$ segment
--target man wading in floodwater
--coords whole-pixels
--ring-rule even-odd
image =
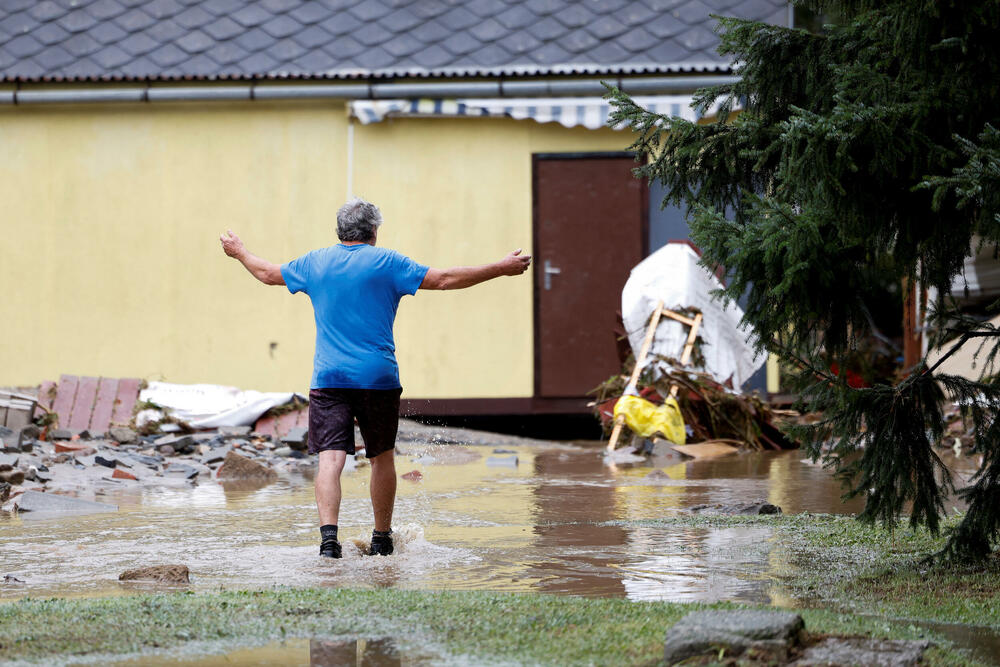
[[[255,278],[268,285],[286,285],[291,293],[305,292],[313,303],[317,331],[309,415],[309,453],[319,454],[319,469],[315,479],[315,492],[320,522],[320,555],[340,559],[341,547],[336,535],[341,497],[340,476],[348,454],[355,454],[354,421],[356,417],[372,467],[370,489],[375,522],[369,555],[390,555],[393,551],[391,524],[396,488],[394,453],[401,392],[393,336],[393,323],[401,296],[423,289],[441,290],[466,288],[498,277],[525,273],[532,259],[515,250],[497,263],[474,267],[459,267],[443,270],[426,267],[395,251],[376,247],[377,231],[383,220],[377,206],[354,198],[337,211],[338,245],[315,250],[280,266],[254,256],[230,230],[220,238],[225,254],[240,261]]]

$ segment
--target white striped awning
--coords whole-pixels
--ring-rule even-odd
[[[597,97],[564,97],[560,98],[492,98],[434,99],[356,100],[350,102],[349,113],[363,124],[380,122],[390,117],[453,117],[457,116],[506,117],[520,120],[531,119],[540,123],[557,122],[566,127],[582,126],[593,130],[607,126],[611,108],[607,100]],[[715,108],[703,114],[692,107],[692,95],[662,95],[658,96],[638,96],[631,98],[638,104],[654,112],[693,121],[715,113]],[[623,124],[614,129],[624,129]]]

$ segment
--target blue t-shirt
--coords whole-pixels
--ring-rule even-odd
[[[316,335],[314,366],[311,388],[395,389],[400,387],[398,368],[394,353],[393,324],[399,302],[403,294],[415,294],[423,280],[428,268],[395,251],[366,244],[350,245],[339,244],[310,252],[281,266],[281,272],[290,293],[305,292],[310,298],[314,308]]]

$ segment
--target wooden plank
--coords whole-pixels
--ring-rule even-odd
[[[680,362],[681,366],[686,366],[688,363],[692,354],[694,345],[703,317],[702,313],[698,313],[695,317],[685,344]],[[676,398],[679,388],[678,384],[672,384],[669,394],[671,398]]]
[[[131,422],[133,409],[138,399],[139,389],[142,380],[131,378],[123,378],[118,381],[117,395],[115,405],[112,414],[111,422],[114,424],[126,425]]]
[[[85,429],[89,427],[91,415],[93,410],[99,379],[95,377],[81,377],[79,383],[68,423],[70,429]]]
[[[118,380],[113,378],[101,378],[99,383],[95,405],[90,424],[88,428],[94,431],[102,432],[106,432],[110,425],[118,388]]]
[[[57,394],[52,407],[52,411],[58,415],[58,424],[64,427],[68,427],[72,407],[79,382],[79,377],[68,375],[61,375],[57,390]]]
[[[266,416],[258,419],[252,431],[265,435],[275,436],[276,434],[275,429],[277,420],[272,416]]]
[[[687,445],[670,445],[671,449],[688,456],[698,459],[705,458],[713,458],[735,454],[739,452],[739,448],[728,443],[730,441],[706,441],[704,442]]]
[[[57,386],[55,382],[49,381],[45,381],[40,385],[38,397],[38,402],[39,408],[36,407],[35,416],[44,415],[46,411],[51,409],[55,397]]]
[[[626,391],[636,385],[642,370],[644,362],[653,341],[664,307],[664,302],[660,299],[651,317],[645,338],[638,354],[632,374],[626,387]],[[616,418],[609,442],[607,446],[607,451],[613,451],[616,447],[618,439],[623,428],[625,421],[623,415]]]

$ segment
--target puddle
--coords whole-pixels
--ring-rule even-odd
[[[346,557],[338,562],[319,558],[312,480],[297,474],[262,488],[224,486],[208,480],[193,487],[156,487],[97,498],[121,506],[117,513],[31,520],[0,516],[0,575],[9,574],[24,582],[0,585],[0,601],[25,597],[115,595],[165,588],[159,585],[117,582],[119,572],[150,564],[186,564],[193,580],[184,590],[284,586],[391,587],[410,589],[483,589],[652,600],[794,604],[781,583],[795,568],[794,558],[770,540],[767,527],[627,527],[613,522],[675,515],[694,505],[764,500],[781,506],[785,512],[855,513],[864,501],[840,502],[841,490],[828,471],[805,460],[802,451],[759,453],[656,467],[648,462],[605,466],[600,443],[544,448],[512,447],[518,464],[496,465],[490,448],[404,444],[396,463],[399,474],[420,471],[420,481],[400,480],[396,511],[397,553],[389,558],[364,557],[349,541],[370,536],[371,524],[367,466],[344,474],[341,531]],[[968,473],[976,462],[960,459],[951,462],[957,471]]]
[[[400,649],[392,638],[359,638],[342,640],[332,639],[287,639],[252,648],[242,648],[222,653],[185,649],[186,655],[174,652],[143,656],[123,661],[107,663],[116,667],[156,667],[161,666],[182,667],[219,667],[237,665],[299,665],[313,667],[417,667],[443,664],[442,658],[420,651]]]

